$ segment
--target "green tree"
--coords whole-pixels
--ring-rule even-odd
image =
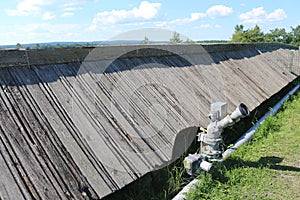
[[[20,50],[21,49],[23,48],[21,44],[19,43],[17,43],[16,48]]]
[[[285,29],[283,28],[276,28],[272,30],[271,29],[269,33],[265,34],[265,38],[264,36],[266,42],[275,42],[288,43],[287,40],[287,35],[288,35]]]
[[[188,38],[187,38],[185,42],[183,43],[188,44],[195,44],[196,42]]]
[[[143,40],[142,39],[141,44],[150,44],[150,42],[148,38],[148,37],[145,36]]]
[[[238,42],[245,42],[245,35],[244,26],[242,25],[236,25],[235,27],[235,31],[232,36],[231,42],[237,43]]]
[[[247,42],[263,42],[264,40],[264,34],[261,29],[257,24],[254,28],[250,29],[248,29],[246,33],[248,34],[246,34],[247,40]]]
[[[55,44],[53,48],[63,48],[63,44],[58,43],[56,44]],[[51,44],[50,47],[51,49]]]
[[[235,31],[232,36],[231,42],[237,43],[236,42],[240,43],[251,42],[263,42],[264,40],[264,34],[259,26],[257,24],[254,28],[250,29],[244,30],[244,26],[242,25],[236,25],[235,27]]]
[[[291,34],[292,39],[291,44],[296,46],[300,46],[300,25],[299,25],[295,28],[291,27],[292,30],[290,36]]]
[[[171,39],[170,37],[169,44],[178,44],[182,43],[182,40],[180,38],[180,34],[176,32],[175,33],[174,31],[173,36]]]
[[[40,49],[41,48],[39,43],[38,42],[35,46],[35,49]]]
[[[249,42],[277,42],[294,45],[296,46],[300,46],[300,25],[299,25],[295,28],[291,27],[292,31],[291,32],[287,32],[284,28],[276,28],[272,30],[271,29],[268,33],[264,34],[258,25],[257,25],[253,28],[245,30],[243,25],[235,25],[235,30],[232,36],[231,42],[235,43],[236,42],[242,43]]]
[[[293,35],[290,31],[289,33],[287,33],[285,37],[283,42],[287,44],[291,44],[293,40]]]

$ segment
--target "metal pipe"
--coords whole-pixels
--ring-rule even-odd
[[[263,117],[258,120],[259,121],[247,131],[228,149],[223,153],[222,158],[223,156],[223,161],[229,157],[234,151],[242,145],[248,142],[253,136],[258,127],[261,125],[268,116],[272,115],[278,111],[286,100],[298,90],[300,86],[300,83],[290,90],[279,102],[278,102],[274,105],[272,109],[267,112]]]
[[[182,200],[186,198],[186,196],[187,192],[191,189],[195,189],[196,185],[200,180],[198,179],[193,179],[190,183],[183,188],[172,200]]]
[[[223,160],[224,160],[230,156],[234,151],[242,145],[249,141],[253,136],[258,127],[262,124],[267,117],[277,112],[281,107],[285,101],[299,89],[300,85],[300,83],[293,88],[278,102],[274,105],[272,109],[265,114],[258,122],[247,131],[234,143],[232,147],[226,150],[223,154]],[[190,189],[195,189],[196,185],[200,180],[198,179],[194,179],[179,192],[172,200],[182,200],[186,198],[187,196],[186,194],[188,193]]]

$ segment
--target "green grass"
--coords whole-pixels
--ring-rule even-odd
[[[201,180],[195,190],[190,191],[187,199],[247,199],[300,199],[300,92],[297,96],[293,96],[292,100],[286,102],[281,110],[275,115],[268,118],[255,134],[253,140],[239,149],[227,160],[217,166],[213,173],[207,173],[203,172],[198,176]]]

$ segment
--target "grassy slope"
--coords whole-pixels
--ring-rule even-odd
[[[300,199],[300,92],[298,95],[293,97],[293,100],[286,103],[281,111],[274,116],[268,118],[255,134],[253,141],[242,147],[235,152],[233,156],[223,163],[219,165],[212,174],[202,172],[200,175],[201,181],[197,188],[189,193],[188,199]]]

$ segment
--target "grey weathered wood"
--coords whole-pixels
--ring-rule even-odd
[[[228,112],[232,111],[238,103],[244,102],[252,111],[295,79],[299,73],[299,50],[289,50],[287,45],[282,48],[276,44],[268,46],[261,44],[251,44],[247,45],[220,45],[204,46],[198,45],[176,46],[144,46],[102,47],[98,49],[77,49],[73,50],[18,52],[14,51],[0,52],[3,56],[0,60],[0,109],[1,113],[0,118],[1,133],[0,138],[0,169],[2,173],[0,181],[0,198],[20,199],[39,198],[43,199],[56,198],[69,198],[82,199],[87,195],[91,198],[101,198],[120,189],[151,171],[158,169],[167,164],[181,154],[195,135],[198,126],[206,126],[209,121],[207,117],[211,103],[215,101],[228,101]],[[182,145],[174,147],[174,143]],[[116,53],[121,58],[116,58]]]

